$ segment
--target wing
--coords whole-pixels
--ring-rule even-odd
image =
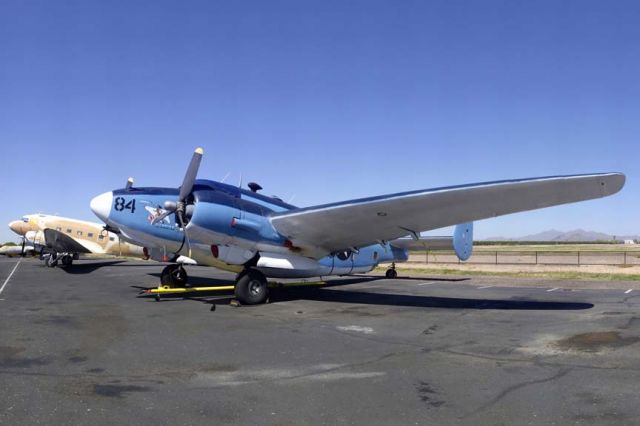
[[[47,228],[44,232],[46,246],[58,252],[85,253],[91,253],[91,250],[90,250],[71,237],[63,233],[53,229]]]
[[[548,177],[481,183],[408,192],[354,200],[293,210],[273,215],[270,220],[276,230],[309,255],[318,256],[334,251],[355,247],[362,247],[382,240],[387,241],[420,232],[507,214],[603,197],[617,192],[624,186],[625,176],[619,173],[596,174]]]

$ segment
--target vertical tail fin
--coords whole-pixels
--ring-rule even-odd
[[[473,243],[473,224],[471,221],[470,223],[460,224],[455,226],[453,238],[453,244],[455,252],[457,256],[460,260],[465,261],[469,259],[472,253]]]

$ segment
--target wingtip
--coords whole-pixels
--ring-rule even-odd
[[[626,181],[626,177],[624,173],[614,172],[615,173],[610,173],[607,177],[606,181],[602,181],[602,185],[606,186],[606,190],[605,194],[610,195],[614,194],[620,191],[624,186]]]

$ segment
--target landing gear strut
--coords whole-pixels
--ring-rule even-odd
[[[188,278],[187,272],[184,267],[180,264],[172,264],[167,266],[162,270],[161,277],[161,284],[166,286],[175,287],[182,287],[186,286]]]
[[[395,268],[395,263],[394,261],[391,265],[391,267],[387,270],[385,274],[386,278],[391,279],[395,279],[397,276],[397,272]]]
[[[45,263],[46,267],[56,267],[60,263],[64,267],[68,267],[72,265],[74,259],[78,259],[78,254],[76,253],[65,252],[47,251],[43,249],[40,253],[40,257]]]
[[[236,297],[242,304],[251,305],[264,303],[267,299],[269,291],[266,277],[260,272],[256,270],[250,269],[242,272],[240,274],[236,281],[234,292]]]
[[[45,265],[48,267],[56,267],[58,263],[58,256],[56,252],[54,252],[44,256]]]

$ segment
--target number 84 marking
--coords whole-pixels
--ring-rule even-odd
[[[117,211],[130,210],[130,214],[135,212],[135,199],[131,199],[131,200],[127,202],[124,197],[116,197],[114,201],[114,209]]]

